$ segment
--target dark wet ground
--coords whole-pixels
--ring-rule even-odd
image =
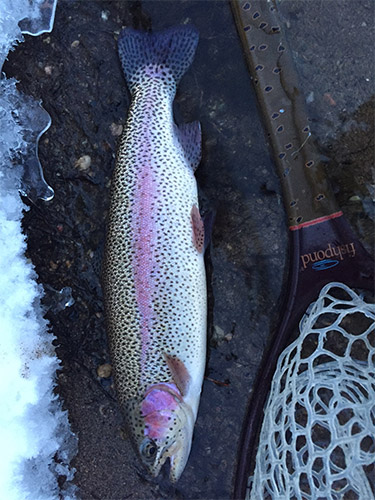
[[[54,123],[40,141],[40,156],[47,180],[55,190],[55,199],[48,203],[36,202],[25,216],[24,226],[28,239],[28,254],[35,265],[41,282],[57,290],[70,285],[76,302],[72,307],[56,313],[51,308],[47,315],[56,338],[57,352],[64,366],[59,376],[59,392],[68,410],[72,428],[79,438],[79,451],[75,461],[77,485],[82,499],[148,499],[153,498],[226,499],[230,497],[239,433],[248,397],[271,329],[277,324],[287,269],[287,232],[279,185],[257,111],[255,99],[227,1],[150,1],[144,2],[59,0],[53,33],[29,38],[11,54],[4,70],[21,81],[19,89],[42,100]],[[119,126],[124,122],[129,99],[117,56],[115,39],[122,26],[148,27],[151,21],[154,29],[187,22],[197,25],[201,38],[194,64],[181,82],[176,100],[176,118],[179,123],[200,119],[203,131],[203,158],[197,174],[203,208],[217,211],[211,246],[207,259],[210,314],[208,364],[190,460],[176,490],[144,477],[122,426],[122,419],[108,379],[98,378],[97,367],[110,361],[105,333],[99,271],[110,185]],[[280,5],[301,78],[301,88],[310,102],[308,107],[322,152],[333,160],[328,169],[339,203],[366,247],[372,251],[374,182],[371,176],[374,147],[374,86],[373,5],[371,0],[358,0],[354,10],[351,0],[335,1],[288,0]],[[87,154],[92,162],[86,169],[76,162]]]

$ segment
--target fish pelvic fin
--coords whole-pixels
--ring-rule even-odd
[[[130,92],[146,78],[158,78],[164,80],[168,84],[175,86],[190,65],[194,57],[195,52],[199,37],[196,28],[190,25],[183,25],[169,28],[160,32],[152,33],[138,31],[131,28],[125,28],[121,33],[118,40],[118,49],[120,58]]]

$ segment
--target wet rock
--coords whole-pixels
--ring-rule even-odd
[[[110,129],[113,136],[117,137],[121,135],[123,130],[123,124],[113,123],[110,125]]]
[[[83,171],[85,171],[89,169],[92,161],[90,156],[88,155],[84,155],[78,159],[75,163],[75,167],[80,170]]]
[[[110,364],[106,363],[101,365],[97,368],[97,375],[101,378],[108,378],[111,376],[112,372],[112,367]]]

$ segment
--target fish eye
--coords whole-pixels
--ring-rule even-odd
[[[149,461],[153,460],[156,454],[157,450],[157,446],[155,442],[152,439],[146,438],[143,442],[140,447],[140,450],[142,457]]]

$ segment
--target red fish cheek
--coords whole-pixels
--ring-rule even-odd
[[[152,389],[141,403],[141,414],[144,418],[145,428],[144,434],[152,439],[163,439],[169,431],[172,422],[175,418],[173,415],[179,404],[175,397],[170,393],[164,390],[156,389]]]
[[[177,408],[178,404],[174,396],[165,390],[153,389],[148,393],[144,399],[141,404],[141,413],[144,417],[153,412],[161,411],[166,409],[173,410]]]
[[[167,410],[162,411],[156,411],[149,414],[145,417],[145,428],[144,435],[149,437],[152,439],[164,439],[171,425],[170,423],[173,417],[171,411]]]

